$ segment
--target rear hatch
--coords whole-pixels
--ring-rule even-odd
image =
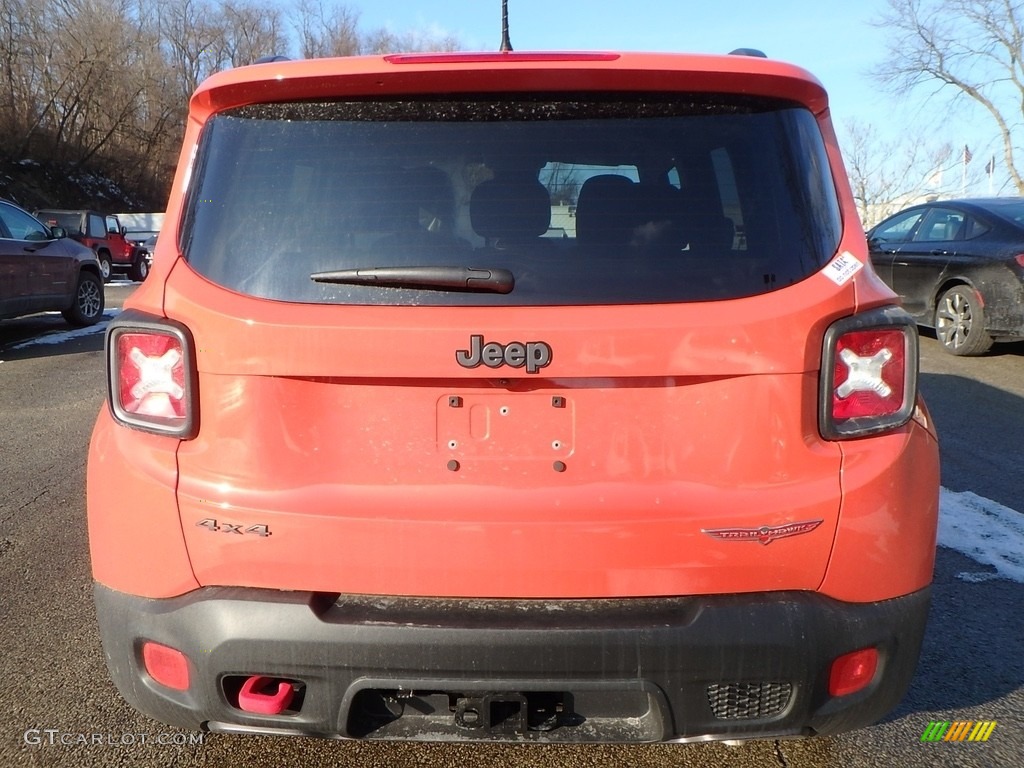
[[[217,110],[204,124],[175,241],[180,257],[166,279],[163,311],[190,331],[198,382],[198,432],[178,447],[180,512],[194,571],[199,582],[356,593],[500,597],[609,597],[816,588],[823,578],[839,513],[841,451],[817,435],[818,372],[825,327],[854,308],[853,285],[821,273],[842,248],[842,223],[821,129],[811,108],[790,98],[729,92],[626,92],[621,90],[368,96],[331,93]]]

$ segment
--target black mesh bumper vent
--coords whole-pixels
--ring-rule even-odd
[[[790,683],[778,682],[764,682],[762,683],[715,683],[708,686],[707,693],[710,706],[717,719],[753,719],[769,717],[779,714],[788,706],[793,688]]]

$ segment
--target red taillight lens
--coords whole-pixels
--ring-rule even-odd
[[[830,440],[858,437],[896,428],[906,423],[912,415],[915,404],[918,368],[918,339],[916,327],[911,318],[898,308],[886,308],[839,320],[826,331],[822,361],[822,382],[819,405],[819,425],[822,435]]]
[[[117,336],[118,394],[120,407],[127,413],[159,417],[170,420],[183,420],[186,415],[185,393],[184,352],[180,340],[174,336],[155,333],[124,333]]]
[[[852,694],[865,688],[871,683],[875,676],[878,665],[879,655],[876,648],[867,648],[849,653],[835,659],[830,667],[829,686],[829,693],[833,696],[843,696]]]
[[[880,330],[847,332],[837,339],[834,358],[833,401],[833,417],[839,421],[854,418],[887,416],[900,410],[904,401],[906,381],[906,336],[902,330]]]
[[[153,319],[130,310],[122,314],[110,327],[107,344],[110,407],[115,418],[126,425],[179,437],[194,437],[196,424],[195,401],[195,367],[192,358],[191,337],[182,325]]]

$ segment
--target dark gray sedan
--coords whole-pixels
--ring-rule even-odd
[[[932,327],[946,352],[957,355],[979,355],[989,350],[993,342],[1024,339],[1024,197],[937,201],[909,207],[883,221],[868,232],[871,259],[877,273],[901,298],[905,308],[921,326]]]
[[[77,326],[93,325],[101,318],[104,307],[104,293],[99,262],[92,250],[66,237],[59,226],[51,229],[20,207],[8,201],[0,200],[0,319],[46,311],[60,311],[68,322]]]

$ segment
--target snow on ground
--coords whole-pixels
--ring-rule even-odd
[[[1004,578],[1024,583],[1024,514],[968,491],[955,492],[942,488],[940,498],[940,513],[938,531],[938,544],[957,551],[984,565],[991,566],[996,571],[957,574],[962,581],[976,582],[996,578]]]
[[[10,350],[19,350],[38,345],[52,345],[65,343],[70,340],[105,332],[106,328],[106,321],[110,320],[122,310],[114,308],[103,311],[103,320],[94,325],[66,331],[44,334],[9,347]],[[55,312],[46,314],[60,315]]]

